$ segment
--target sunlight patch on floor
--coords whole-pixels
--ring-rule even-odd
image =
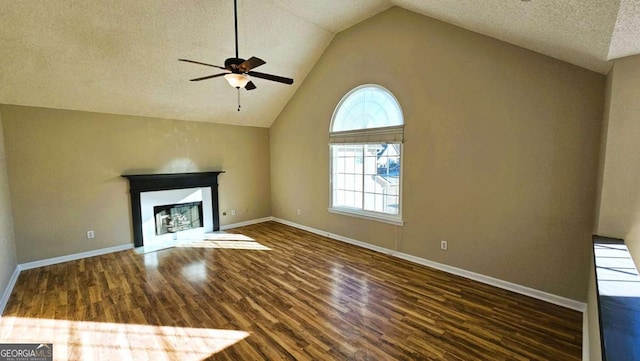
[[[199,328],[177,327],[111,323],[13,317],[1,317],[0,322],[0,338],[3,343],[53,343],[54,360],[74,359],[79,360],[143,360],[202,360],[246,338],[250,334],[243,331]]]
[[[271,250],[271,249],[259,243],[253,239],[245,235],[228,233],[209,233],[205,235],[204,240],[196,240],[189,242],[185,242],[175,245],[175,247],[206,248],[226,249],[249,250]]]
[[[271,250],[271,249],[253,240],[249,241],[235,240],[222,240],[218,241],[212,240],[202,240],[200,241],[196,241],[189,243],[180,244],[175,246],[181,248],[187,247],[192,248],[208,248],[225,249],[248,250]]]
[[[256,241],[250,237],[241,234],[225,233],[208,233],[204,236],[205,240],[226,241]]]
[[[136,254],[146,254],[162,250],[173,248],[202,248],[225,249],[248,250],[271,250],[271,249],[259,243],[253,239],[245,235],[222,232],[216,232],[214,233],[205,233],[203,238],[195,239],[179,239],[135,248]]]

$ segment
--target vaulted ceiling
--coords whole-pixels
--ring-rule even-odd
[[[290,86],[255,78],[256,90],[240,92],[241,112],[236,111],[238,93],[221,78],[191,83],[188,79],[215,74],[217,69],[181,62],[177,58],[186,58],[219,65],[234,55],[233,0],[48,0],[44,1],[1,1],[0,7],[0,103],[176,119],[268,127],[300,86],[335,34],[393,6],[397,6],[498,39],[604,74],[610,70],[610,60],[640,53],[640,0],[435,0],[238,0],[239,56],[245,58],[256,56],[266,61],[257,71],[294,78],[296,82]]]

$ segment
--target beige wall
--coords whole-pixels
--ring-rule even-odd
[[[605,83],[604,76],[398,8],[391,9],[338,34],[271,128],[272,206],[274,216],[409,254],[581,301],[586,301],[591,237],[593,227],[597,172]],[[332,113],[342,96],[355,87],[365,83],[378,83],[394,93],[403,108],[405,121],[403,213],[406,224],[402,227],[328,213],[328,129]],[[440,239],[449,241],[449,251],[439,250]]]
[[[2,113],[0,110],[0,297],[1,299],[17,266],[13,219],[7,171],[2,118]]]
[[[226,172],[219,177],[220,205],[221,210],[237,209],[237,216],[228,215],[220,218],[223,225],[270,216],[270,167],[268,130],[264,128],[243,127],[194,122],[2,105],[8,169],[14,215],[18,263],[27,262],[130,243],[132,239],[128,184],[121,174],[143,172],[165,173],[222,170]],[[86,239],[87,230],[95,230],[95,239]]]
[[[640,153],[637,148],[640,141],[640,122],[637,117],[640,112],[640,104],[638,100],[640,96],[640,55],[616,60],[611,73],[611,90],[608,95],[609,109],[607,116],[608,124],[604,170],[597,228],[597,234],[604,236],[624,239],[637,265],[640,259]]]
[[[590,357],[590,361],[602,361],[602,351],[600,337],[600,330],[597,287],[596,283],[595,266],[593,258],[593,253],[591,253],[588,293],[588,306],[586,311],[588,320],[588,340],[582,341],[589,352]],[[603,118],[600,146],[600,151],[597,181],[597,190],[595,211],[594,234],[598,234],[597,229],[600,217],[600,210],[602,195],[602,189],[606,156],[608,125],[611,106],[611,97],[613,72],[609,72],[606,81]]]

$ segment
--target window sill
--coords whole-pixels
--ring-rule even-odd
[[[332,213],[360,218],[370,220],[381,222],[398,226],[404,226],[404,221],[400,219],[393,217],[386,217],[381,215],[365,212],[343,208],[332,208],[328,208],[328,212]]]

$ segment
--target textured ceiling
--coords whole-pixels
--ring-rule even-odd
[[[112,0],[66,0],[16,1],[2,0],[0,6],[0,103],[133,115],[269,127],[304,80],[336,33],[391,7],[398,6],[604,74],[608,72],[611,59],[640,53],[640,0],[445,0],[435,1],[413,0],[238,0],[240,57],[258,56],[266,61],[257,71],[295,78],[295,84],[289,86],[254,78],[257,90],[240,92],[242,111],[236,112],[237,94],[222,78],[190,83],[188,79],[216,73],[216,69],[176,61],[180,57],[221,65],[226,57],[234,56],[233,5],[232,0]]]

